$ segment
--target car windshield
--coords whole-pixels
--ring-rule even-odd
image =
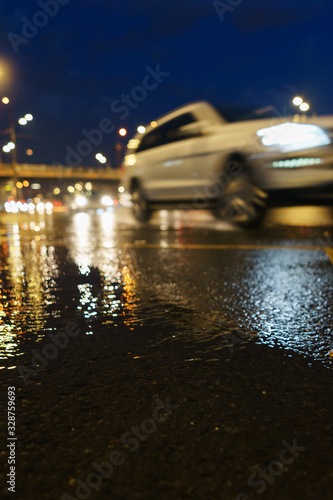
[[[277,110],[275,106],[268,106],[256,109],[248,107],[240,107],[216,106],[215,108],[224,119],[228,122],[232,122],[254,120],[264,118],[274,118],[282,116],[280,111]]]

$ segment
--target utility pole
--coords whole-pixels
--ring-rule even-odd
[[[17,194],[18,196],[16,184],[18,179],[17,178],[17,164],[16,143],[16,139],[15,124],[12,111],[10,108],[9,113],[9,130],[11,141],[15,146],[11,151],[11,164],[13,172],[13,177],[14,185],[12,191],[14,199],[17,201]]]
[[[120,141],[117,141],[116,144],[115,148],[116,150],[116,167],[117,169],[120,168],[121,164],[122,156],[122,145]]]

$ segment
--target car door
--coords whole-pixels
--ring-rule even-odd
[[[193,198],[193,182],[195,179],[194,164],[193,160],[194,142],[200,133],[196,124],[196,120],[192,113],[187,112],[161,125],[142,141],[144,150],[150,142],[154,142],[154,147],[140,153],[140,166],[142,164],[145,193],[148,199],[157,201],[161,200],[168,201],[187,199]]]

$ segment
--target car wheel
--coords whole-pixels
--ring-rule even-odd
[[[250,227],[259,223],[262,218],[265,211],[267,199],[268,195],[262,190],[257,187],[251,182],[245,173],[234,179],[231,179],[227,187],[221,193],[218,199],[215,214],[220,218],[242,227]]]
[[[132,193],[132,211],[134,216],[138,222],[148,222],[151,216],[151,211],[147,202],[144,197],[140,186],[135,186]]]

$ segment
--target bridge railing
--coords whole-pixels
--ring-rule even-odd
[[[123,169],[99,168],[91,167],[55,165],[39,164],[17,164],[15,170],[13,168],[11,164],[0,164],[0,177],[22,176],[26,177],[55,178],[69,178],[67,177],[75,178],[110,179],[121,180],[123,173]]]

